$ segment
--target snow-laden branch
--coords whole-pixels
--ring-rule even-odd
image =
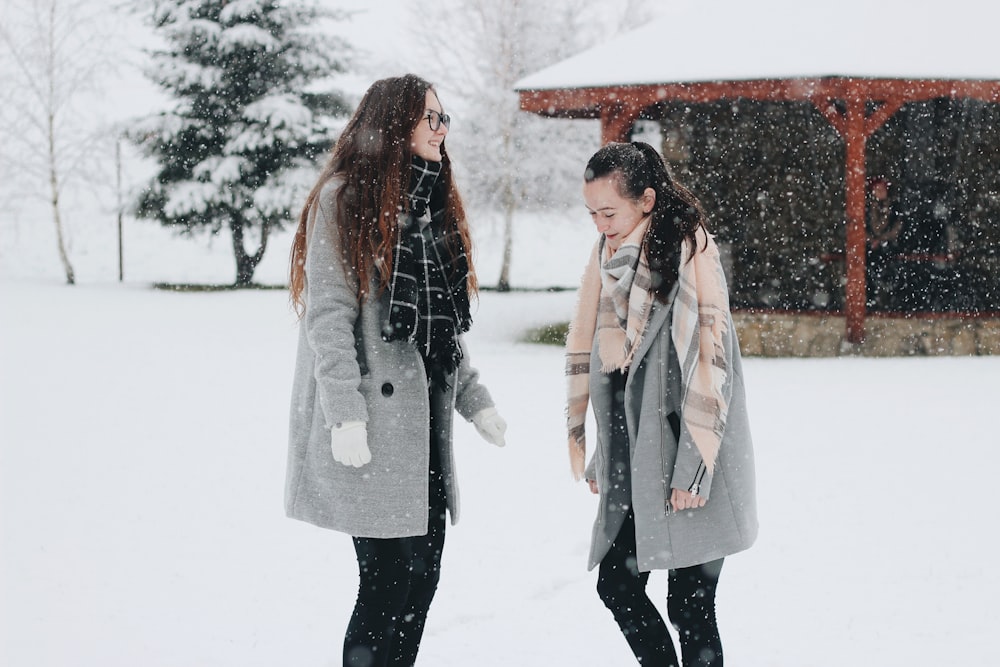
[[[253,196],[254,208],[264,217],[274,217],[283,215],[304,200],[315,179],[316,174],[314,165],[307,161],[300,161],[299,165],[271,175],[264,184],[255,191]]]
[[[258,49],[266,51],[277,51],[281,44],[269,32],[255,25],[240,23],[222,30],[218,37],[218,47],[221,53],[231,52],[240,49]]]
[[[264,13],[263,0],[231,0],[222,9],[219,14],[219,22],[225,24],[230,24],[247,19],[255,14],[260,15]]]
[[[238,183],[245,171],[249,171],[253,169],[245,157],[230,155],[228,156],[211,156],[194,167],[192,173],[199,182],[211,182],[216,186],[227,184]]]
[[[227,204],[226,191],[219,188],[216,184],[194,180],[174,182],[166,193],[166,200],[162,211],[171,218],[183,218],[205,213],[213,205]]]
[[[303,104],[302,99],[291,94],[283,93],[262,98],[246,106],[243,113],[243,117],[248,120],[267,124],[273,128],[292,127],[302,130],[306,129],[312,121],[313,113]]]
[[[157,59],[144,70],[148,77],[163,87],[185,89],[196,87],[207,89],[218,86],[224,73],[219,67],[198,65],[179,59]]]

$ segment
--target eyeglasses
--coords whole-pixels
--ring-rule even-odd
[[[437,132],[442,124],[446,129],[450,128],[451,117],[447,114],[441,114],[435,110],[431,110],[423,117],[427,119],[430,130]]]

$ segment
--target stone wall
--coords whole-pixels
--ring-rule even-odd
[[[818,314],[758,313],[737,312],[733,314],[742,352],[746,356],[781,357],[828,357],[849,355],[868,356],[898,356],[979,355],[1000,354],[1000,317],[933,317],[869,315],[865,321],[865,342],[859,345],[851,345],[844,340],[846,326],[845,317]]]

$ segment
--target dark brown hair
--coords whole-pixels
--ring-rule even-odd
[[[293,242],[290,265],[290,299],[300,317],[304,311],[305,268],[310,221],[315,218],[322,190],[333,178],[343,180],[335,195],[336,219],[344,261],[359,281],[358,303],[367,298],[372,280],[377,280],[376,294],[381,294],[389,285],[399,212],[409,209],[406,193],[409,186],[411,155],[410,138],[418,123],[424,122],[426,93],[434,90],[430,83],[411,73],[403,76],[378,80],[370,86],[333,148],[331,156],[305,202]],[[441,145],[442,163],[439,181],[444,193],[445,219],[449,239],[458,247],[450,248],[456,255],[464,251],[469,261],[469,292],[474,295],[478,287],[472,262],[471,239],[461,199],[453,180],[450,160],[443,141]]]
[[[700,204],[691,192],[671,177],[664,161],[651,145],[643,142],[605,144],[588,161],[584,175],[585,183],[611,176],[619,196],[637,203],[648,187],[657,193],[649,227],[644,242],[652,279],[652,288],[659,301],[665,302],[678,277],[682,239],[687,239],[696,249],[697,241],[696,232],[699,227],[706,228],[706,217]]]

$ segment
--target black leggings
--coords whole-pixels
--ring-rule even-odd
[[[637,569],[634,515],[629,511],[614,543],[600,564],[597,589],[602,600],[612,613],[631,649],[641,665],[659,667],[679,667],[676,651],[663,618],[644,591],[650,574]],[[723,558],[706,564],[669,570],[667,606],[668,618],[679,634],[683,666],[688,667],[723,667],[722,647],[716,620],[715,596]]]
[[[428,533],[424,536],[391,539],[353,538],[359,568],[360,582],[357,600],[344,640],[344,665],[352,667],[409,667],[414,664],[430,606],[438,585],[445,534],[446,497],[436,444],[432,440],[429,499]]]

